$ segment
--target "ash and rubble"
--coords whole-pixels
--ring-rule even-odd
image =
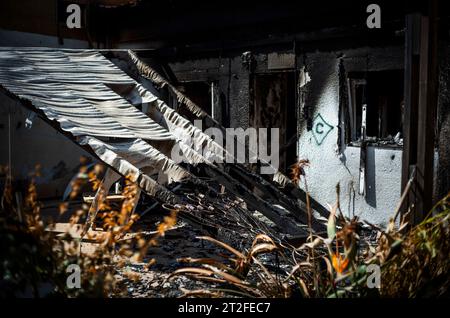
[[[183,206],[176,206],[180,210],[177,224],[160,238],[157,246],[150,247],[142,263],[129,263],[122,268],[118,268],[116,277],[120,292],[126,291],[126,295],[130,297],[179,297],[183,295],[185,290],[195,290],[204,288],[219,287],[212,284],[193,280],[185,276],[176,276],[169,279],[170,275],[178,269],[190,266],[181,260],[188,258],[195,259],[210,258],[226,262],[227,251],[208,241],[198,238],[207,235],[219,240],[241,251],[247,251],[251,246],[256,235],[265,234],[269,236],[276,242],[282,243],[287,238],[280,235],[276,225],[257,211],[249,211],[242,199],[223,194],[213,200],[206,195],[199,193],[186,193],[187,203]],[[274,253],[260,256],[260,261],[269,267],[287,274],[294,264],[282,264]],[[155,228],[162,218],[161,213],[147,213],[136,225],[137,229],[144,229]],[[250,271],[248,278],[252,282],[252,275]],[[150,262],[154,264],[147,267]]]
[[[182,275],[170,277],[176,270],[193,266],[184,262],[183,259],[215,259],[226,264],[229,252],[214,244],[198,237],[208,235],[219,240],[244,253],[251,248],[254,238],[259,234],[266,234],[279,244],[280,250],[274,253],[269,253],[258,256],[258,260],[273,273],[282,277],[287,277],[296,264],[292,257],[280,257],[280,253],[291,254],[294,249],[307,240],[307,236],[294,239],[281,234],[277,226],[258,211],[250,211],[246,209],[245,202],[226,193],[213,200],[206,195],[199,193],[190,193],[186,195],[187,201],[184,206],[178,206],[181,212],[176,225],[158,240],[158,246],[150,247],[142,263],[129,263],[122,268],[118,268],[116,277],[118,284],[118,290],[122,293],[126,291],[126,297],[182,297],[186,291],[199,290],[206,290],[223,287],[218,284],[199,281]],[[366,226],[360,226],[360,243],[366,247],[376,245],[377,237],[376,231]],[[143,229],[155,228],[162,218],[161,213],[149,213],[142,218],[136,226]],[[251,268],[245,280],[256,285],[259,277]],[[307,259],[307,253],[297,249],[297,261],[303,257]],[[244,221],[246,226],[241,226]],[[145,266],[150,263],[154,265]]]
[[[199,283],[182,276],[172,279],[168,279],[172,272],[184,266],[184,264],[178,262],[178,258],[191,257],[213,257],[217,255],[217,247],[208,242],[203,242],[195,237],[202,235],[202,233],[183,221],[179,221],[176,230],[172,230],[166,233],[164,237],[159,240],[159,245],[150,248],[142,263],[133,264],[129,264],[123,268],[119,268],[116,277],[120,292],[126,291],[127,296],[132,297],[178,297],[183,294],[182,289],[194,289],[199,287]],[[153,260],[156,262],[147,269],[145,266]],[[130,272],[134,277],[130,280]]]

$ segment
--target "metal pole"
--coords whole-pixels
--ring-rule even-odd
[[[215,96],[214,91],[215,87],[214,82],[211,82],[211,95],[210,93],[211,97],[211,116],[214,120],[215,118],[214,114],[215,112]]]

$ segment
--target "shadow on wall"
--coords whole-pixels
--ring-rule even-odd
[[[377,207],[376,183],[376,176],[375,153],[375,147],[368,147],[367,150],[366,173],[366,187],[365,202],[372,207],[375,208]],[[356,196],[360,196],[355,189],[358,189],[359,185],[359,173],[356,179],[356,183],[352,179],[348,185],[348,192],[351,198],[349,202],[348,210],[353,212],[353,216],[355,211],[355,204]],[[345,154],[346,153],[342,153],[339,158],[342,164],[345,168],[349,175],[352,176],[352,173],[347,165],[347,158]]]
[[[377,207],[376,186],[376,177],[375,154],[375,147],[368,147],[367,150],[366,174],[366,198],[365,196],[366,201],[371,207],[375,208]]]
[[[324,100],[324,96],[335,83],[335,78],[337,70],[337,65],[338,61],[334,56],[328,55],[320,55],[318,56],[313,56],[308,58],[304,58],[305,70],[311,79],[302,89],[305,95],[305,103],[299,111],[300,112],[298,120],[299,122],[297,131],[302,132],[306,127],[306,131],[311,131],[313,120]]]

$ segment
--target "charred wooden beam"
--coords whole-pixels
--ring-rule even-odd
[[[242,183],[238,182],[226,173],[211,165],[204,164],[201,166],[204,173],[214,179],[219,183],[224,185],[226,189],[238,197],[242,198],[250,209],[258,211],[264,215],[277,225],[278,225],[283,232],[295,236],[305,234],[305,231],[300,228],[295,222],[294,218],[290,217],[288,210],[285,215],[275,209],[274,206],[257,196]],[[321,224],[317,223],[313,225],[313,230],[322,230]]]
[[[231,176],[240,182],[248,184],[248,188],[254,193],[258,193],[263,196],[263,199],[271,202],[275,202],[283,206],[290,211],[297,220],[303,224],[307,224],[307,216],[306,193],[298,187],[294,186],[292,183],[288,183],[292,187],[284,186],[291,191],[286,193],[279,188],[270,181],[257,174],[251,172],[240,165],[227,165],[225,169]],[[315,202],[311,204],[311,208],[317,212],[323,217],[328,217],[329,213],[326,209],[321,206],[317,201],[313,200]],[[317,229],[321,229],[321,226],[317,225]]]
[[[303,190],[296,186],[285,176],[283,176],[284,182],[280,184],[272,180],[265,179],[240,164],[226,165],[228,174],[232,176],[236,182],[246,184],[248,189],[254,194],[258,193],[274,201],[276,201],[287,209],[301,222],[305,222],[307,217],[306,200],[306,194]],[[216,128],[223,132],[224,139],[227,134],[224,127],[191,101],[174,87],[175,86],[162,76],[150,66],[140,60],[136,54],[130,51],[127,53],[114,51],[102,53],[126,62],[128,68],[123,70],[137,81],[141,81],[141,77],[148,79],[155,85],[159,87],[167,87],[176,97],[180,102],[178,108],[184,108],[186,112],[193,116],[188,120],[193,121],[194,119],[201,120],[204,128]],[[323,217],[328,217],[329,211],[313,199],[311,205],[313,210]],[[249,147],[245,144],[245,149],[247,153],[251,153]],[[240,142],[234,136],[234,142]],[[225,140],[222,140],[222,144],[225,144]]]
[[[416,182],[414,187],[415,191],[411,191],[402,208],[403,214],[411,206],[411,216],[410,221],[411,225],[420,223],[432,207],[433,193],[435,145],[435,129],[437,105],[438,81],[438,67],[437,56],[438,42],[437,38],[438,34],[437,0],[429,0],[428,16],[422,16],[415,14],[407,16],[406,25],[405,77],[404,145],[402,175],[402,191],[407,186],[412,167],[416,165]]]
[[[406,16],[405,49],[404,100],[404,116],[403,133],[404,139],[402,163],[402,190],[403,192],[409,180],[411,167],[417,163],[417,117],[419,84],[418,80],[419,76],[420,46],[421,14],[417,13]],[[415,203],[415,195],[409,191],[408,197],[404,199],[404,203],[401,208],[402,214],[406,213],[408,208]]]
[[[432,207],[433,193],[435,145],[435,130],[437,106],[438,78],[437,47],[438,47],[437,34],[438,30],[437,23],[437,0],[430,0],[429,15],[422,18],[421,44],[420,55],[419,92],[418,117],[418,133],[417,156],[417,180],[420,196],[417,202],[416,209],[413,218],[413,225],[421,222]]]

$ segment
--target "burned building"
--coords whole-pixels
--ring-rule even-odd
[[[1,3],[1,12],[14,18],[2,17],[0,45],[9,48],[1,50],[33,61],[15,46],[52,46],[57,51],[45,51],[41,58],[50,65],[55,55],[66,54],[70,62],[77,59],[61,49],[91,49],[101,55],[101,62],[110,64],[140,84],[193,125],[195,120],[201,121],[203,128],[280,128],[279,172],[287,177],[291,166],[300,160],[308,160],[310,164],[306,171],[307,188],[300,182],[300,190],[306,190],[322,209],[336,200],[336,185],[340,184],[341,204],[348,216],[356,215],[373,223],[384,224],[392,216],[414,171],[417,181],[407,200],[416,203],[421,212],[449,191],[449,93],[448,89],[449,47],[448,4],[442,1],[391,2],[377,1],[381,12],[381,28],[370,28],[367,23],[369,2],[295,2],[290,1],[247,3],[232,1],[217,3],[197,1],[49,1],[38,5],[33,1]],[[55,184],[60,174],[67,183],[78,163],[75,157],[92,155],[67,142],[62,131],[54,132],[37,118],[30,130],[26,130],[28,111],[19,111],[11,95],[2,99],[2,147],[1,164],[8,164],[9,156],[14,156],[13,174],[24,176],[35,162],[44,166],[47,179],[43,183],[54,183],[46,196],[61,195],[61,184]],[[81,28],[67,28],[66,21],[70,13],[65,10],[69,3],[79,4],[82,13]],[[140,107],[149,101],[131,102],[134,92],[103,80],[109,91]],[[61,154],[47,159],[45,148],[57,146]],[[47,141],[34,149],[37,128]],[[33,64],[24,63],[24,72],[34,72]],[[41,21],[38,29],[33,28],[35,19]],[[276,176],[262,177],[277,181]],[[253,172],[254,163],[246,167]]]

